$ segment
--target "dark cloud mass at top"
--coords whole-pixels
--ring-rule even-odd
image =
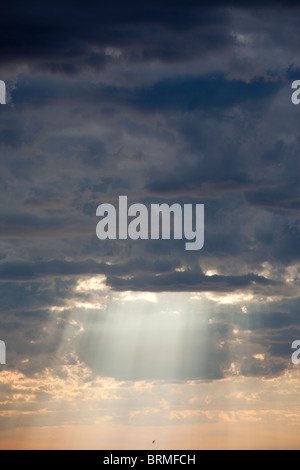
[[[79,64],[100,69],[109,61],[102,50],[96,50],[107,46],[122,47],[132,61],[146,61],[158,59],[168,62],[183,59],[193,41],[191,34],[196,33],[202,52],[220,47],[229,41],[225,15],[216,10],[192,3],[188,5],[172,3],[147,2],[142,4],[137,2],[87,2],[83,8],[82,3],[72,2],[46,2],[42,5],[37,2],[32,2],[28,5],[21,3],[17,7],[6,5],[5,14],[0,21],[1,31],[0,38],[3,43],[1,58],[4,62],[23,61],[39,65],[53,72],[64,72],[71,75]],[[194,48],[188,55],[193,55]]]
[[[7,81],[8,105],[0,107],[0,247],[1,337],[8,338],[11,349],[17,344],[12,357],[13,368],[31,375],[48,367],[57,357],[64,358],[73,352],[97,374],[125,380],[163,379],[176,381],[193,379],[212,380],[224,377],[234,361],[240,361],[241,374],[260,377],[278,375],[289,367],[289,347],[299,329],[300,194],[299,189],[299,109],[291,104],[291,80],[300,79],[298,9],[292,1],[252,1],[236,2],[227,0],[204,5],[199,2],[125,2],[121,1],[85,2],[9,2],[0,8],[0,79]],[[181,241],[99,241],[96,237],[96,207],[103,202],[117,203],[119,195],[128,195],[130,202],[205,203],[205,247],[198,253],[188,253]],[[204,296],[195,310],[184,313],[187,296],[179,308],[181,319],[163,323],[160,335],[155,339],[156,326],[162,317],[159,299],[151,311],[141,301],[136,307],[124,307],[122,295],[128,291],[137,296],[143,294]],[[93,308],[95,291],[78,292],[78,283],[96,276],[102,279],[100,312]],[[84,323],[83,331],[74,331],[74,344],[62,346],[64,334],[71,332],[73,316]],[[176,335],[184,328],[185,334],[178,352],[168,334]],[[131,346],[139,342],[138,362],[134,373],[128,366],[135,353]],[[233,343],[233,329],[252,332],[252,336],[243,336]],[[121,347],[114,353],[111,345],[120,340],[116,332],[122,331],[123,356]],[[258,365],[255,355],[264,353],[265,364]],[[195,360],[206,351],[211,361]],[[155,360],[150,364],[149,353],[156,347]],[[244,359],[243,348],[252,351],[249,360]],[[80,309],[87,309],[91,313],[83,319]],[[171,367],[175,357],[180,365],[175,371]],[[169,351],[160,364],[165,348]]]
[[[219,52],[225,53],[233,46],[236,39],[233,34],[229,9],[235,6],[242,10],[257,11],[262,15],[267,15],[265,9],[271,7],[280,14],[283,5],[288,8],[293,6],[295,2],[269,1],[260,2],[252,1],[246,2],[218,1],[208,6],[199,2],[126,2],[118,1],[86,2],[83,8],[82,2],[29,2],[13,2],[4,6],[4,13],[0,17],[1,64],[29,65],[34,69],[43,70],[48,73],[72,76],[89,68],[100,71],[113,61],[105,51],[107,47],[121,48],[125,59],[133,64],[158,60],[165,63],[187,62],[192,59],[203,58]]]

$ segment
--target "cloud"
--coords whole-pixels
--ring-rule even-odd
[[[233,291],[237,289],[247,289],[254,285],[260,284],[266,286],[274,285],[274,282],[263,277],[251,274],[243,276],[220,276],[216,275],[210,276],[205,276],[200,272],[187,271],[161,275],[154,277],[145,276],[131,277],[131,279],[126,279],[114,278],[108,275],[108,283],[112,288],[117,290],[146,291],[178,291],[182,292],[187,291],[198,292],[221,291],[219,292]]]
[[[148,3],[114,2],[54,2],[7,5],[0,19],[0,76],[7,81],[8,105],[0,107],[0,197],[0,282],[1,312],[0,339],[6,341],[8,363],[1,373],[0,420],[2,428],[28,427],[32,421],[42,426],[102,423],[162,426],[204,423],[243,423],[265,421],[265,411],[270,422],[291,423],[279,410],[284,405],[285,413],[294,412],[298,389],[297,371],[291,364],[291,344],[300,334],[299,313],[299,109],[291,103],[291,81],[298,78],[299,12],[291,2],[218,2],[204,8],[199,2]],[[182,240],[99,241],[96,236],[96,207],[103,202],[114,203],[126,193],[131,203],[205,203],[205,246],[197,253],[186,252]],[[290,380],[294,380],[296,393],[290,398]]]
[[[83,63],[99,70],[108,62],[115,59],[105,53],[108,47],[120,48],[132,61],[160,59],[167,62],[182,59],[193,44],[189,36],[191,31],[198,30],[202,53],[223,47],[229,39],[228,31],[224,30],[224,22],[226,25],[226,14],[208,8],[204,8],[194,2],[189,7],[174,3],[166,5],[156,2],[147,3],[142,6],[134,2],[127,5],[119,1],[99,3],[91,2],[86,6],[82,16],[82,5],[66,2],[63,6],[55,3],[45,5],[45,9],[37,14],[37,8],[33,1],[27,9],[21,4],[12,9],[8,7],[0,24],[1,32],[0,40],[5,39],[2,60],[6,62],[22,61],[33,66],[38,66],[52,73],[63,73],[72,76]],[[19,37],[11,34],[11,25],[18,25]],[[66,17],[73,18],[66,23]],[[150,35],[151,31],[155,31],[155,35]]]

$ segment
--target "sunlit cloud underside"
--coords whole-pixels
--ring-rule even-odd
[[[19,371],[5,370],[1,372],[1,401],[0,405],[1,447],[42,448],[151,448],[152,439],[156,439],[156,448],[262,448],[266,446],[274,448],[292,448],[296,443],[295,434],[300,426],[299,391],[299,372],[296,367],[284,366],[279,376],[280,360],[270,354],[269,348],[259,343],[260,328],[265,328],[263,321],[259,326],[256,310],[261,307],[261,300],[250,294],[245,295],[237,294],[219,301],[207,294],[183,293],[114,292],[106,287],[104,276],[80,279],[72,286],[63,306],[51,306],[49,319],[43,327],[46,340],[57,329],[61,330],[60,344],[43,372],[25,356],[20,362]],[[32,342],[33,348],[44,342],[43,338]],[[228,314],[233,308],[235,312],[234,316]]]

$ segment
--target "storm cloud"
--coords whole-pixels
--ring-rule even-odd
[[[0,410],[21,412],[19,426],[29,426],[26,409],[41,415],[41,423],[48,425],[77,422],[70,403],[85,389],[93,404],[81,422],[93,422],[93,407],[97,408],[97,417],[123,423],[131,419],[140,426],[146,413],[148,424],[168,425],[175,418],[190,423],[215,421],[217,408],[232,406],[230,391],[223,406],[221,388],[239,378],[240,395],[234,396],[236,409],[243,397],[246,417],[252,398],[263,409],[272,386],[265,379],[276,380],[278,396],[284,396],[284,379],[294,372],[291,362],[291,344],[299,335],[300,262],[299,109],[291,103],[291,82],[299,78],[299,8],[291,1],[217,1],[205,7],[198,2],[111,2],[36,2],[11,2],[0,8],[0,76],[7,84],[7,104],[0,107],[0,287],[1,309],[0,338],[7,343],[7,365],[0,375]],[[96,208],[103,203],[116,204],[120,195],[127,195],[129,204],[205,204],[205,247],[199,252],[186,252],[182,240],[99,240],[96,235]],[[211,395],[189,395],[188,413],[183,399],[171,405],[169,395],[160,400],[161,388],[141,399],[141,410],[136,410],[132,401],[140,382],[146,387],[204,387]],[[51,403],[50,396],[66,404],[65,421],[55,416]],[[264,391],[245,395],[242,383],[260,380]],[[100,392],[103,380],[115,384],[119,394],[111,398]],[[21,376],[25,387],[9,405],[7,396],[14,391]],[[14,429],[18,424],[3,415],[0,422],[4,429]],[[104,408],[98,409],[94,403],[94,387],[100,394]],[[38,410],[48,400],[49,415]],[[149,412],[152,398],[159,413]],[[215,390],[219,405],[210,404]],[[40,377],[43,384],[40,389],[35,383]],[[120,396],[123,402],[112,411]]]

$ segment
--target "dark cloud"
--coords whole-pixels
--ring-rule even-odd
[[[113,54],[107,54],[106,47],[120,48],[124,57],[133,63],[157,60],[167,63],[181,62],[228,50],[235,43],[232,34],[229,10],[236,7],[243,9],[251,8],[260,9],[268,8],[277,11],[283,6],[294,6],[293,2],[248,1],[241,4],[232,0],[224,2],[217,1],[212,5],[204,5],[198,2],[145,2],[141,5],[137,2],[124,3],[118,0],[111,2],[86,2],[84,6],[77,2],[44,2],[42,7],[36,2],[32,0],[28,6],[18,1],[6,6],[0,19],[1,63],[26,64],[41,71],[73,77],[84,69],[93,69],[99,72],[113,62]]]
[[[104,263],[98,263],[92,260],[88,260],[81,262],[71,262],[58,260],[46,262],[20,262],[4,263],[0,264],[0,278],[3,280],[21,280],[38,279],[42,277],[81,276],[103,274],[115,274],[121,276],[140,271],[147,272],[147,271],[155,273],[160,272],[162,273],[171,271],[178,265],[178,261],[174,260],[159,260],[145,261],[142,267],[138,259],[131,259],[128,263],[124,264],[112,265]]]
[[[142,291],[180,291],[203,292],[209,292],[218,291],[220,292],[233,291],[237,289],[247,289],[254,285],[262,285],[267,286],[274,285],[274,281],[258,276],[251,274],[243,276],[220,276],[214,275],[210,276],[206,276],[201,272],[180,272],[163,275],[156,277],[143,276],[133,277],[130,280],[108,276],[108,284],[114,289],[119,290]]]
[[[87,2],[66,2],[7,4],[0,18],[1,70],[8,80],[9,105],[0,109],[1,182],[0,251],[1,338],[7,339],[10,357],[8,366],[32,375],[56,362],[74,361],[74,354],[97,375],[111,376],[121,380],[218,380],[228,375],[232,362],[239,365],[241,375],[272,377],[289,368],[290,345],[299,332],[298,300],[299,290],[299,149],[298,110],[291,105],[290,81],[298,78],[298,12],[287,2],[247,1],[240,4],[231,0],[204,7],[198,2]],[[198,253],[185,252],[183,241],[99,241],[96,237],[96,207],[103,202],[116,203],[120,194],[128,194],[131,202],[158,203],[205,203],[205,248]],[[203,297],[194,313],[186,313],[187,300],[174,315],[164,317],[159,301],[151,308],[144,301],[125,306],[121,298],[124,292],[169,294],[169,308],[176,293],[210,294],[209,309]],[[104,291],[79,292],[76,288],[79,279],[104,276]],[[245,297],[250,313],[241,313],[234,301],[227,310],[217,300],[228,295]],[[109,298],[98,310],[92,308],[95,294]],[[275,304],[278,297],[287,299],[285,305]],[[261,300],[267,311],[255,304]],[[265,361],[254,358],[264,353]]]
[[[248,107],[255,102],[263,101],[272,99],[283,85],[283,81],[268,81],[263,78],[257,78],[248,83],[238,80],[231,80],[221,73],[195,77],[171,78],[156,83],[150,88],[135,88],[135,90],[102,85],[83,82],[76,82],[70,83],[65,79],[35,78],[20,80],[18,86],[12,95],[13,101],[19,105],[23,103],[42,106],[57,100],[70,102],[76,98],[76,103],[104,102],[108,105],[131,106],[144,113],[151,112],[157,112],[161,113],[179,111],[179,112],[194,111],[200,109],[205,111],[231,108],[240,105]],[[73,140],[73,145],[80,141],[84,144],[84,137]],[[55,142],[50,143],[53,147]]]
[[[39,237],[67,237],[80,236],[90,232],[84,220],[80,221],[76,215],[73,219],[71,215],[67,220],[65,215],[59,214],[46,217],[42,215],[40,216],[30,213],[23,212],[21,213],[0,215],[1,224],[0,233],[0,237],[7,239],[14,238],[21,239]],[[26,205],[31,204],[36,205],[34,203],[35,199],[27,199],[25,202]],[[49,199],[46,198],[45,206],[49,203]],[[42,197],[39,203],[42,204]]]
[[[230,36],[224,25],[228,21],[224,13],[193,3],[189,6],[176,3],[164,4],[153,2],[141,5],[135,2],[127,4],[119,1],[101,3],[91,2],[85,4],[84,11],[81,4],[74,2],[66,2],[62,5],[54,2],[44,4],[42,8],[34,2],[25,8],[23,4],[13,7],[7,6],[0,22],[1,30],[0,40],[3,44],[2,62],[23,61],[40,67],[53,73],[62,73],[71,76],[84,64],[97,69],[103,68],[108,61],[105,51],[106,46],[121,47],[132,61],[158,59],[166,61],[182,60],[193,44],[190,35],[191,31],[197,30],[202,53],[223,47],[230,40]]]
[[[151,90],[138,91],[134,99],[134,103],[144,111],[162,111],[167,110],[184,112],[187,111],[194,111],[198,109],[206,110],[222,108],[221,109],[242,105],[246,106],[248,102],[264,99],[268,99],[274,95],[280,88],[283,84],[274,82],[266,82],[262,79],[257,79],[247,83],[236,80],[227,81],[223,74],[209,76],[167,80],[154,85]]]

